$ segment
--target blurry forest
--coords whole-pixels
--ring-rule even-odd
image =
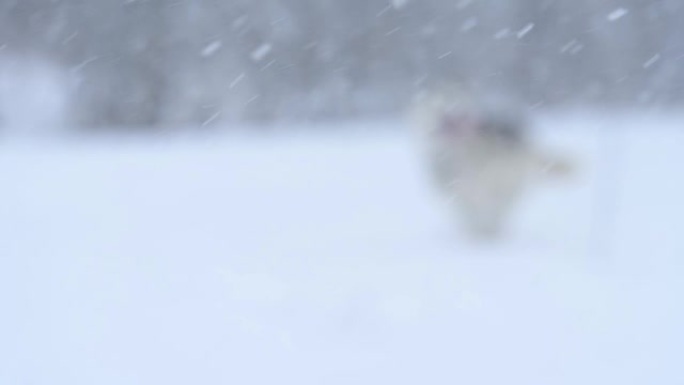
[[[89,127],[128,126],[210,126],[221,122],[323,119],[389,115],[400,111],[416,92],[445,84],[456,84],[515,95],[530,106],[586,105],[653,106],[673,105],[684,100],[684,2],[677,0],[189,0],[0,0],[0,124],[20,124],[39,109],[45,117],[66,115],[68,123]]]

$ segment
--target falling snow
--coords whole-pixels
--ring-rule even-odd
[[[647,69],[655,64],[659,61],[661,57],[660,54],[656,54],[648,60],[643,64],[643,68]]]
[[[461,10],[466,8],[472,4],[473,0],[461,0],[456,6],[457,9]]]
[[[90,64],[100,59],[101,58],[97,56],[86,59],[79,64],[71,68],[72,73],[80,72],[81,71]]]
[[[219,111],[215,113],[203,122],[202,121],[201,127],[205,127],[209,125],[213,122],[217,120],[220,116],[221,115],[221,111]]]
[[[253,96],[245,102],[245,106],[249,105],[255,101],[259,98],[259,95],[255,95]]]
[[[461,31],[463,32],[467,32],[475,28],[478,24],[478,19],[474,17],[471,17],[464,22],[461,27]]]
[[[201,56],[204,57],[208,57],[212,56],[221,49],[222,45],[221,41],[217,40],[212,42],[205,47],[201,52]]]
[[[401,28],[399,27],[395,27],[397,28],[394,28],[385,33],[385,36],[389,36],[394,34],[401,30]]]
[[[272,51],[272,47],[269,43],[264,43],[256,49],[250,54],[251,59],[256,62],[261,61]]]
[[[392,4],[389,4],[380,10],[376,15],[377,18],[381,17],[391,10],[392,8]]]
[[[535,25],[533,24],[535,23],[530,23],[528,24],[520,30],[519,30],[517,34],[517,38],[520,39],[524,38],[526,35],[532,31]]]
[[[680,359],[684,339],[682,201],[684,194],[684,63],[684,0],[380,0],[376,1],[140,0],[0,0],[0,359],[0,385],[224,384],[371,385],[381,384],[684,385]],[[477,154],[485,170],[470,178],[485,182],[474,198],[475,207],[533,166],[532,183],[498,241],[468,239],[462,233],[456,206],[442,205],[427,175],[430,167],[457,166],[464,138],[445,138],[434,148],[451,154],[433,165],[421,163],[420,127],[468,125],[477,145],[463,149]],[[520,150],[519,142],[506,133],[510,114],[529,118],[529,148],[545,148],[544,154]],[[413,102],[426,110],[415,128],[409,122],[407,108]],[[445,183],[451,192],[469,190],[468,178],[458,176]],[[508,157],[521,159],[525,167],[504,163]]]
[[[511,33],[510,29],[506,28],[499,30],[494,36],[494,38],[498,40],[503,39],[509,37]]]
[[[569,54],[574,55],[578,53],[583,50],[584,46],[583,44],[574,39],[573,39],[562,47],[560,50],[560,53],[565,53]]]
[[[612,21],[616,21],[622,18],[628,14],[629,10],[625,8],[618,8],[608,14],[607,19],[612,22]]]
[[[236,30],[242,29],[242,28],[246,26],[249,21],[249,18],[246,14],[235,19],[232,24],[232,28]]]
[[[398,10],[402,9],[408,4],[409,0],[391,0],[391,3],[392,7]]]
[[[236,77],[230,84],[229,87],[231,89],[238,85],[245,77],[245,73],[242,73]]]

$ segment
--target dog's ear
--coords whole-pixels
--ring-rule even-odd
[[[439,119],[439,133],[445,136],[456,137],[467,137],[476,134],[480,127],[480,124],[477,118],[471,113],[464,111],[448,111],[442,113]]]
[[[566,157],[544,154],[540,154],[535,157],[534,164],[535,173],[541,175],[542,177],[561,178],[568,178],[574,176],[577,172],[577,167],[575,162]]]

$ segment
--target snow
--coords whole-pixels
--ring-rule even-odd
[[[389,12],[392,8],[394,6],[390,3],[381,9],[376,15],[378,18],[383,16]]]
[[[629,14],[629,10],[625,8],[618,8],[609,13],[606,20],[613,22],[618,20]]]
[[[66,37],[66,38],[62,40],[62,45],[66,45],[68,44],[76,38],[79,34],[79,33],[77,30],[70,35]]]
[[[212,56],[220,50],[223,44],[220,40],[216,40],[207,45],[201,52],[201,56],[204,57],[208,57]]]
[[[250,55],[253,61],[258,62],[263,60],[272,50],[272,45],[265,43],[264,43],[254,50]]]
[[[70,84],[69,80],[78,80],[78,71],[98,58],[92,58],[74,68],[71,76],[57,67],[46,62],[15,56],[4,56],[0,62],[0,133],[13,129],[15,134],[23,133],[29,135],[38,133],[49,134],[45,131],[56,133],[61,131],[62,126],[66,121],[70,108],[69,104]]]
[[[461,31],[463,32],[467,32],[477,27],[479,23],[478,19],[474,17],[471,17],[466,20],[461,26]]]
[[[229,85],[229,89],[233,89],[236,86],[246,77],[245,73],[242,73],[236,77]]]
[[[473,0],[462,0],[456,4],[456,9],[461,10],[462,10],[470,6],[473,2]]]
[[[385,36],[390,36],[400,31],[402,29],[399,27],[395,27],[397,28],[394,28],[385,33]]]
[[[205,127],[211,124],[217,120],[220,116],[222,112],[223,111],[217,111],[204,121],[202,122],[201,127]]]
[[[532,23],[527,24],[527,25],[517,32],[517,38],[520,39],[524,38],[526,35],[534,29],[534,24]]]
[[[648,69],[659,61],[660,61],[660,54],[657,54],[653,56],[645,62],[644,61],[643,67],[644,69]]]
[[[575,39],[573,39],[563,46],[560,51],[562,53],[568,53],[572,55],[574,55],[578,53],[583,50],[584,46],[583,44],[579,42]]]
[[[399,10],[404,9],[407,5],[409,1],[410,0],[391,0],[390,2],[393,8]]]
[[[684,381],[680,366],[683,342],[681,219],[684,215],[684,175],[679,171],[684,143],[681,118],[652,118],[644,116],[548,115],[540,119],[540,142],[575,155],[579,171],[572,180],[546,183],[529,194],[504,241],[482,246],[463,239],[427,184],[409,134],[383,129],[393,124],[360,124],[351,133],[333,129],[266,135],[181,136],[140,140],[110,137],[41,142],[7,138],[0,145],[0,235],[0,342],[0,384],[382,384],[676,384]]]
[[[510,35],[510,30],[507,28],[506,28],[499,30],[494,36],[494,38],[498,40],[506,38]]]
[[[249,16],[247,15],[242,15],[234,20],[232,24],[233,29],[235,30],[239,30],[243,28],[248,24],[249,20]]]

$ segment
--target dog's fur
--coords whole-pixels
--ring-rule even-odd
[[[492,238],[498,236],[509,213],[534,176],[556,176],[568,174],[571,168],[568,162],[543,154],[536,149],[530,141],[527,121],[521,108],[496,102],[475,101],[460,95],[439,93],[423,98],[418,102],[414,111],[414,122],[422,139],[430,172],[437,186],[449,198],[464,221],[465,228],[469,235],[479,238]]]

